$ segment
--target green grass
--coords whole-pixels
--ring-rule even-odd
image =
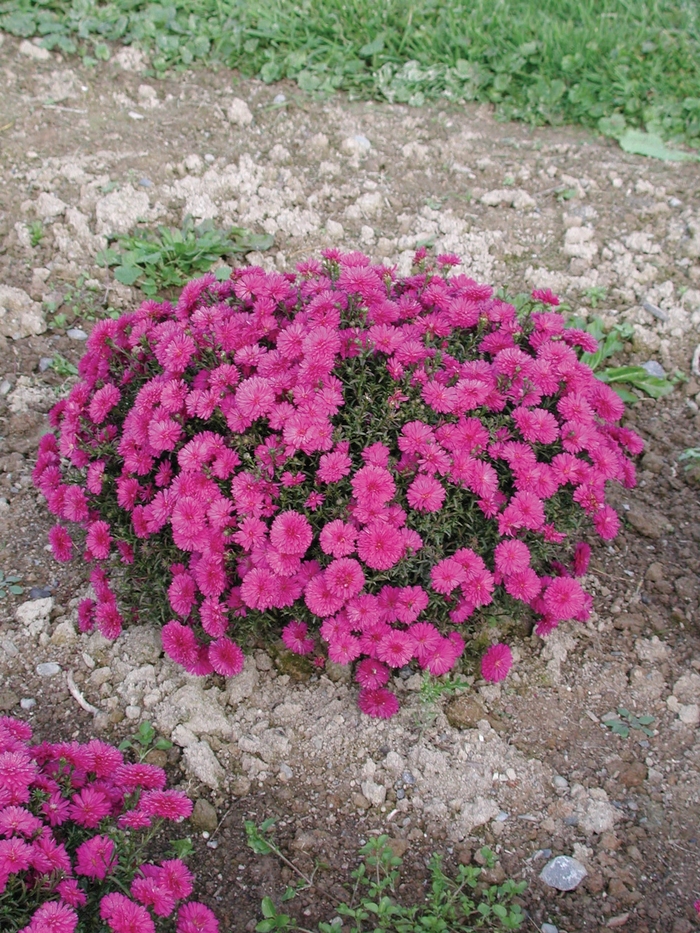
[[[326,93],[340,88],[359,98],[397,101],[417,105],[435,97],[492,102],[503,119],[516,118],[535,124],[581,123],[593,127],[603,118],[619,115],[614,131],[620,134],[620,120],[664,137],[700,146],[700,5],[694,0],[381,0],[188,0],[166,0],[159,4],[133,0],[0,0],[0,28],[19,37],[42,36],[45,46],[83,55],[88,63],[111,57],[110,41],[134,44],[147,51],[155,74],[200,63],[219,62],[269,82],[292,77],[304,91]]]

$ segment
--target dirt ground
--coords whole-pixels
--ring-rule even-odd
[[[700,499],[678,455],[700,443],[700,380],[690,366],[700,336],[700,171],[693,163],[663,163],[632,156],[582,130],[497,123],[487,108],[446,104],[423,109],[309,98],[292,86],[244,82],[228,71],[187,73],[162,82],[145,76],[143,59],[127,48],[92,70],[33,45],[0,35],[0,306],[0,489],[0,570],[19,575],[26,592],[0,600],[0,709],[28,720],[39,739],[101,736],[117,743],[148,719],[176,744],[152,759],[167,765],[171,782],[201,801],[195,837],[199,895],[218,911],[222,932],[254,930],[262,896],[280,897],[291,873],[272,857],[257,858],[246,847],[242,821],[277,817],[277,838],[284,852],[319,882],[284,907],[308,925],[332,918],[362,840],[385,831],[404,860],[402,893],[420,899],[429,853],[442,852],[448,866],[469,862],[486,842],[499,856],[490,880],[525,879],[529,930],[547,922],[568,933],[620,928],[631,933],[688,933],[695,925],[692,903],[700,894]],[[596,541],[586,586],[595,596],[595,613],[588,624],[564,624],[546,640],[524,634],[517,640],[514,672],[502,686],[475,680],[471,692],[423,707],[409,670],[395,679],[403,709],[387,723],[360,716],[348,671],[334,667],[303,682],[275,651],[254,651],[239,678],[194,680],[163,658],[157,632],[142,624],[112,644],[97,635],[76,635],[76,607],[86,590],[84,567],[56,565],[45,542],[52,519],[29,478],[47,410],[72,381],[48,364],[61,357],[76,363],[93,321],[110,308],[132,308],[142,296],[116,283],[93,260],[109,232],[127,232],[138,220],[179,226],[187,214],[275,234],[274,248],[247,261],[285,270],[328,244],[361,250],[406,272],[417,243],[459,254],[472,277],[516,291],[551,286],[579,313],[635,326],[630,361],[680,369],[688,378],[668,399],[631,406],[627,420],[646,440],[637,489],[612,494],[625,526],[611,546]],[[577,890],[561,894],[537,878],[550,855],[575,855],[589,872]],[[650,730],[617,735],[600,720],[619,707],[655,718]],[[75,694],[99,711],[95,716],[80,707]]]

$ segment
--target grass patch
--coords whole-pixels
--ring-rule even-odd
[[[359,98],[395,101],[418,105],[438,97],[494,103],[502,119],[516,118],[535,124],[579,123],[594,127],[616,115],[615,134],[622,126],[643,127],[661,137],[700,146],[700,9],[695,0],[385,0],[380,5],[372,0],[167,0],[161,4],[133,0],[1,0],[0,28],[19,37],[41,36],[43,45],[69,54],[80,52],[88,63],[111,57],[110,41],[134,44],[148,52],[154,73],[216,61],[269,82],[291,77],[306,92],[328,93],[340,88]]]

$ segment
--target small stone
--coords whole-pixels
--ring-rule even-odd
[[[243,100],[239,98],[233,98],[233,99],[227,110],[227,117],[229,122],[242,128],[250,125],[253,121],[253,115],[247,103]]]
[[[19,53],[36,61],[48,61],[51,57],[49,50],[43,47],[34,44],[24,39],[20,44],[18,49]]]
[[[619,776],[619,781],[627,787],[632,787],[641,786],[647,778],[647,767],[642,761],[634,761],[621,770]]]
[[[558,929],[555,925],[548,923],[543,923],[541,927],[541,933],[558,933]]]
[[[20,702],[20,698],[12,691],[8,689],[0,690],[0,711],[8,712],[12,709]]]
[[[199,780],[214,790],[217,790],[224,779],[226,773],[216,757],[209,744],[205,741],[199,741],[185,748],[183,754],[186,767]]]
[[[359,157],[368,154],[371,149],[371,144],[368,138],[361,134],[356,134],[344,139],[341,144],[341,149],[350,156]]]
[[[278,93],[273,99],[273,103],[278,106],[284,104],[286,101],[286,95],[282,93]]]
[[[54,361],[53,357],[41,357],[39,363],[39,371],[43,373],[47,371],[52,365]]]
[[[168,763],[168,757],[166,752],[161,749],[151,749],[144,758],[145,762],[156,767],[165,768]]]
[[[544,883],[561,891],[570,891],[575,889],[587,875],[587,869],[577,860],[567,856],[558,856],[550,861],[544,868],[539,876]]]
[[[660,378],[665,378],[666,373],[661,364],[654,360],[650,360],[642,364],[642,367],[649,375]]]
[[[40,304],[32,300],[28,293],[21,289],[0,284],[0,335],[15,340],[34,335],[38,335],[46,331],[47,326],[44,320]]]
[[[198,798],[195,802],[192,814],[190,818],[193,827],[199,831],[213,833],[216,829],[218,825],[218,817],[217,812],[213,805],[203,798]]]
[[[47,598],[51,597],[52,593],[51,589],[46,587],[32,587],[28,593],[30,600],[35,600],[40,599]]]
[[[141,707],[134,705],[128,705],[125,709],[125,714],[127,719],[131,721],[135,721],[139,719],[141,715]]]
[[[700,705],[696,704],[689,704],[685,705],[681,705],[678,714],[679,720],[685,724],[692,726],[696,726],[700,724]]]
[[[293,776],[293,772],[289,765],[283,762],[280,766],[278,778],[284,783],[287,783]]]
[[[362,782],[361,787],[363,796],[369,801],[370,805],[379,806],[385,802],[386,796],[386,788],[382,785],[375,783],[372,779]]]
[[[45,662],[37,665],[36,672],[39,676],[46,677],[51,677],[61,673],[61,668],[59,664],[55,662]]]
[[[118,724],[122,722],[125,718],[124,713],[120,708],[116,708],[109,713],[109,719],[110,723],[114,724]]]
[[[629,911],[611,918],[607,921],[606,926],[611,929],[618,928],[626,924],[629,917]]]
[[[445,714],[450,724],[453,728],[464,729],[472,729],[477,727],[479,722],[486,718],[486,712],[482,704],[474,696],[463,696],[451,699],[445,707]]]
[[[642,468],[656,474],[662,474],[666,468],[666,464],[662,457],[652,451],[647,451],[642,458],[641,464]]]
[[[700,673],[691,672],[682,676],[673,686],[673,695],[682,703],[695,703],[700,702]]]
[[[365,810],[371,808],[371,803],[363,794],[359,793],[355,793],[352,797],[352,801],[355,807],[359,809]]]
[[[239,776],[232,781],[230,785],[230,792],[235,796],[241,797],[246,796],[250,793],[251,786],[251,782],[247,777]]]
[[[21,698],[20,705],[23,710],[28,711],[36,707],[37,700],[33,698]]]
[[[73,644],[77,641],[77,634],[73,625],[70,621],[64,621],[57,625],[50,639],[52,644],[58,646],[67,646]]]
[[[261,650],[257,650],[254,655],[255,659],[255,665],[257,670],[265,672],[271,670],[273,666],[273,663],[269,655],[265,652]]]
[[[74,340],[80,341],[84,341],[88,339],[88,334],[81,328],[72,328],[66,331],[66,336]]]
[[[652,539],[658,539],[665,533],[673,529],[666,517],[655,509],[635,504],[625,514],[626,518],[629,523],[639,534]]]

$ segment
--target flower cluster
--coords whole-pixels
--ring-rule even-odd
[[[70,560],[75,546],[65,522],[81,524],[96,597],[80,605],[80,626],[116,638],[124,622],[106,566],[119,566],[152,593],[155,567],[168,575],[159,586],[167,605],[162,634],[165,652],[192,673],[236,675],[244,657],[235,639],[240,622],[277,622],[287,647],[302,654],[315,652],[319,633],[333,662],[355,665],[362,710],[379,717],[394,713],[397,700],[386,686],[392,670],[413,663],[437,676],[451,670],[462,651],[482,608],[495,601],[526,604],[538,614],[537,632],[547,634],[563,619],[586,619],[591,601],[575,577],[586,571],[586,547],[580,546],[570,567],[558,558],[585,515],[605,540],[617,534],[618,516],[604,500],[607,480],[635,485],[633,461],[643,444],[633,432],[619,425],[623,403],[576,355],[596,348],[590,334],[567,327],[551,292],[537,292],[517,308],[466,276],[451,273],[457,257],[441,255],[433,267],[419,250],[413,275],[404,279],[360,254],[326,250],[322,262],[302,262],[294,274],[268,273],[257,267],[235,269],[227,282],[208,275],[185,286],[176,305],[147,301],[136,311],[95,325],[79,368],[80,381],[49,415],[58,435],[44,437],[33,478],[60,521],[49,534],[55,557]],[[511,656],[503,645],[484,659],[483,675],[498,680],[507,674]]]
[[[72,933],[77,929],[108,929],[117,933],[155,933],[159,919],[176,915],[176,933],[218,933],[218,924],[212,911],[203,904],[186,900],[193,890],[193,877],[181,859],[170,859],[157,864],[143,863],[142,847],[165,819],[177,822],[190,815],[193,805],[185,794],[165,788],[165,771],[147,763],[127,763],[119,750],[100,741],[29,745],[32,733],[26,722],[0,716],[0,928],[15,933]]]

